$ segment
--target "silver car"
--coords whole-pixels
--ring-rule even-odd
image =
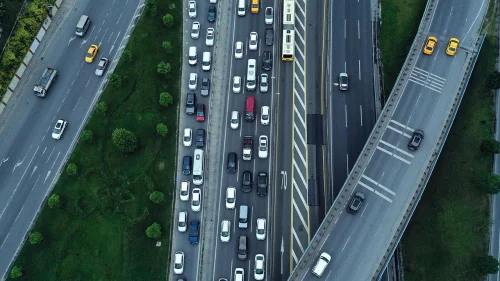
[[[199,38],[201,25],[198,21],[194,21],[196,22],[193,22],[191,32],[191,38],[196,39],[198,39]]]
[[[214,44],[214,28],[207,28],[206,39],[206,46],[213,46]]]
[[[109,60],[106,58],[101,58],[99,62],[95,71],[95,75],[100,77],[101,75],[102,77],[108,65]]]
[[[339,78],[339,86],[340,90],[345,91],[348,89],[348,77],[347,73],[340,73]]]
[[[261,73],[260,86],[260,91],[263,93],[268,92],[269,85],[268,78],[268,74],[264,73],[262,75]]]

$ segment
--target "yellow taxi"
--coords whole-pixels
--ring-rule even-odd
[[[446,53],[447,55],[454,56],[456,53],[459,46],[459,39],[455,38],[451,38],[449,41],[448,48],[447,46]]]
[[[425,54],[430,55],[433,53],[435,46],[437,42],[438,41],[436,37],[432,36],[429,36],[424,47],[423,52]]]
[[[251,13],[257,14],[259,11],[260,6],[259,1],[261,0],[250,0],[252,1],[251,4]]]
[[[93,44],[92,44],[88,50],[86,55],[85,60],[88,63],[92,63],[97,54],[99,47],[97,45]]]

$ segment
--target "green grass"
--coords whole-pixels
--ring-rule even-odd
[[[0,3],[3,3],[3,8],[4,6],[2,17],[0,17],[0,26],[2,29],[2,35],[0,38],[0,53],[3,48],[9,36],[11,31],[14,26],[17,16],[23,4],[23,0],[9,0],[5,1],[1,1]]]
[[[489,207],[487,195],[481,192],[473,182],[476,177],[492,171],[492,157],[481,153],[479,147],[481,141],[492,137],[494,122],[494,102],[492,94],[484,87],[486,78],[495,68],[497,54],[496,15],[491,7],[488,16],[489,20],[486,26],[488,33],[465,95],[443,150],[420,203],[402,240],[405,266],[405,279],[409,281],[431,281],[442,280],[464,281],[485,280],[478,276],[473,264],[476,258],[488,254]],[[386,92],[390,92],[417,30],[426,1],[410,1],[382,0],[382,12],[393,12],[388,17],[394,21],[394,27],[386,18],[382,27],[382,49]],[[397,37],[406,30],[408,31],[404,39]],[[395,58],[389,55],[396,51],[402,51]],[[390,37],[391,32],[397,36]],[[404,22],[396,21],[402,18]]]
[[[79,169],[77,176],[70,176],[64,171],[54,190],[61,197],[63,204],[59,209],[44,208],[33,230],[43,233],[44,239],[40,245],[26,244],[15,264],[21,266],[25,272],[24,280],[50,281],[69,280],[107,280],[165,280],[168,268],[172,199],[174,189],[177,119],[177,104],[179,100],[180,59],[181,41],[182,3],[178,0],[157,1],[157,13],[143,15],[130,40],[127,49],[131,51],[133,59],[129,63],[121,61],[115,71],[125,81],[121,87],[109,86],[104,92],[101,100],[107,103],[108,111],[106,115],[94,113],[85,128],[94,132],[94,139],[92,143],[79,142],[69,161],[77,164]],[[116,128],[125,128],[135,133],[139,140],[139,149],[130,155],[119,154],[111,142],[111,133]],[[154,222],[159,222],[162,227],[161,247],[156,247],[156,240],[148,239],[144,230]],[[174,98],[175,104],[166,109],[159,105],[159,93],[168,90]],[[156,74],[157,64],[163,60],[172,64],[172,72],[167,76]],[[157,206],[148,199],[150,193],[156,190],[164,192],[167,199]],[[162,24],[162,15],[168,12],[175,16],[176,27],[168,29]],[[169,127],[169,136],[162,138],[156,134],[156,125],[162,121]],[[168,55],[162,47],[162,40],[168,40],[172,43],[174,52]],[[169,4],[175,4],[176,8],[170,11]],[[78,124],[71,125],[74,131]]]

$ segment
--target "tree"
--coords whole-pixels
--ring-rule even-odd
[[[81,137],[83,141],[91,142],[93,139],[93,132],[90,130],[84,130]]]
[[[495,194],[499,192],[500,190],[500,176],[496,175],[492,173],[485,174],[487,175],[482,176],[478,182],[479,186],[483,190],[488,194]]]
[[[169,28],[173,27],[174,23],[174,20],[172,15],[167,13],[168,14],[164,15],[162,19],[164,24],[167,28]]]
[[[485,256],[477,258],[476,263],[476,268],[480,276],[485,276],[489,274],[494,274],[498,272],[499,267],[499,263],[497,259],[492,256]]]
[[[157,238],[161,236],[161,228],[160,224],[159,224],[155,222],[156,223],[154,223],[146,229],[146,233],[149,238]]]
[[[167,125],[163,124],[164,123],[160,123],[158,124],[157,125],[156,130],[159,135],[163,137],[165,137],[168,133],[168,129]]]
[[[171,66],[170,64],[163,61],[157,65],[157,72],[161,74],[168,74],[171,70]]]
[[[163,106],[166,107],[169,105],[173,104],[173,98],[169,92],[162,92],[160,95],[159,103]]]
[[[60,206],[60,196],[57,194],[53,194],[49,197],[48,202],[49,208],[55,208]]]
[[[130,153],[136,150],[138,143],[136,136],[130,131],[127,130],[123,128],[116,128],[112,134],[112,141],[114,145],[118,148],[118,150],[124,153]]]
[[[157,8],[156,1],[154,0],[148,0],[146,4],[146,12],[147,10],[148,14],[153,15],[157,13]]]
[[[126,62],[131,62],[132,60],[132,55],[131,51],[127,50],[125,50],[122,54],[123,60]]]
[[[109,80],[112,85],[115,86],[120,86],[122,83],[121,75],[120,77],[118,74],[114,73],[113,72],[110,76]]]
[[[97,112],[103,115],[105,115],[108,109],[108,108],[107,104],[103,101],[102,101],[98,103],[96,107]]]
[[[40,243],[43,239],[43,237],[41,233],[39,232],[31,232],[29,235],[29,240],[31,245]]]
[[[13,267],[10,273],[10,277],[13,279],[15,279],[20,277],[24,274],[22,273],[22,269],[21,267],[16,265],[16,266]]]
[[[500,87],[500,72],[496,71],[492,72],[492,74],[491,72],[486,81],[486,87],[489,89],[499,89]]]
[[[496,154],[500,153],[500,142],[497,141],[493,139],[488,139],[490,140],[483,140],[480,147],[481,151],[484,153],[490,154],[491,153]]]
[[[67,171],[68,175],[73,175],[77,174],[78,170],[78,168],[76,164],[74,163],[69,163],[67,167]]]
[[[170,41],[164,41],[162,42],[162,46],[166,51],[167,53],[171,53],[172,49],[172,45]]]
[[[154,192],[150,194],[149,199],[153,202],[157,204],[158,204],[164,200],[164,193],[163,193],[159,191],[154,191]]]

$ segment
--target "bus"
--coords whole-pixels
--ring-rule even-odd
[[[203,150],[199,149],[195,149],[194,151],[193,164],[193,184],[196,185],[202,185],[203,183],[203,171],[204,165]]]
[[[283,35],[282,42],[283,40],[282,49],[282,61],[293,61],[294,57],[295,35],[294,23],[295,17],[295,10],[294,12],[295,4],[295,0],[283,0]]]

